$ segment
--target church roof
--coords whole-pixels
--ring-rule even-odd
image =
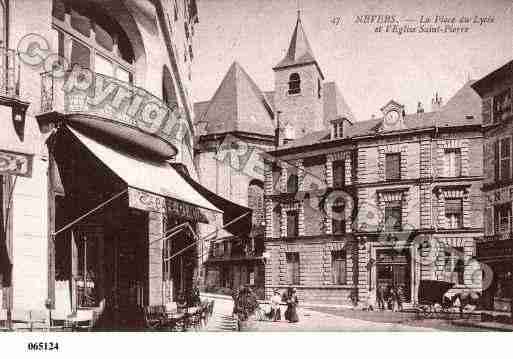
[[[212,101],[197,103],[194,107],[196,118],[196,123],[205,123],[205,134],[234,132],[238,131],[252,133],[274,136],[274,125],[272,108],[264,94],[241,66],[235,61],[231,66],[211,100]]]
[[[306,64],[315,64],[320,71],[322,77],[324,77],[318,65],[303,28],[303,27],[299,13],[297,20],[291,39],[288,50],[285,56],[273,69],[277,69]]]
[[[424,128],[441,127],[447,128],[460,126],[479,125],[482,123],[481,114],[481,100],[479,96],[471,87],[474,82],[472,80],[463,85],[439,111],[407,114],[404,119],[405,130],[419,130]],[[370,136],[377,135],[383,121],[382,117],[368,120],[353,122],[353,125],[347,127],[347,136],[351,137]],[[329,130],[324,130],[311,133],[305,136],[280,147],[279,149],[287,149],[313,145],[323,142],[331,141]]]
[[[344,117],[354,123],[356,120],[349,106],[342,95],[336,83],[334,82],[325,82],[323,85],[323,93],[324,101],[323,105],[324,119],[324,124],[329,127],[331,119],[332,120],[340,117]]]

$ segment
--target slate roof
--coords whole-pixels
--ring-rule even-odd
[[[267,99],[255,83],[238,63],[234,61],[211,100],[195,104],[194,108],[197,124],[202,122],[206,124],[205,130],[207,134],[233,132],[237,131],[261,134],[266,135],[274,135],[274,125],[272,108]]]
[[[356,120],[348,104],[347,104],[335,82],[325,82],[323,85],[323,91],[324,103],[323,107],[324,117],[324,124],[329,127],[330,121],[338,117],[345,117],[351,121],[351,122],[355,122]]]
[[[278,69],[286,67],[299,65],[313,63],[317,64],[316,60],[308,40],[304,31],[302,23],[299,15],[292,35],[288,50],[285,56],[273,69]]]
[[[405,116],[404,123],[407,130],[411,130],[434,127],[452,127],[466,125],[479,125],[482,123],[481,114],[481,99],[477,93],[471,87],[474,81],[469,81],[453,95],[450,99],[439,111],[409,114]],[[348,130],[347,137],[353,137],[377,134],[382,123],[382,117],[364,121],[353,122],[353,126],[348,126]],[[313,145],[322,141],[330,141],[330,130],[323,130],[314,132],[280,147],[279,149],[288,149],[298,147]]]

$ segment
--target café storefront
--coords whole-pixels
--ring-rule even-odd
[[[480,262],[486,264],[491,271],[488,276],[489,280],[484,282],[485,285],[483,293],[483,305],[486,309],[500,311],[511,312],[512,308],[513,288],[513,240],[496,240],[494,241],[483,241],[477,243],[477,257]]]
[[[178,293],[188,291],[192,287],[197,264],[196,234],[198,223],[205,223],[220,210],[192,188],[174,168],[167,163],[139,155],[136,149],[130,152],[120,142],[108,143],[108,137],[75,126],[61,125],[49,141],[55,162],[52,181],[55,200],[54,217],[55,250],[51,260],[54,264],[55,271],[54,306],[56,310],[55,316],[67,312],[78,313],[86,318],[89,314],[97,317],[99,327],[108,328],[130,327],[142,325],[142,311],[145,306],[175,301]],[[175,230],[186,223],[185,230]],[[70,308],[63,311],[69,302]]]

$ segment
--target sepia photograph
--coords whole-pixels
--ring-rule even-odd
[[[256,334],[302,332],[513,332],[513,1],[437,0],[0,0],[0,343],[27,335],[17,349],[27,352],[61,352],[65,337],[82,338],[85,332],[156,332],[168,338],[243,332]]]

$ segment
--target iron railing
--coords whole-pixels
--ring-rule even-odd
[[[20,94],[19,89],[20,63],[18,58],[19,54],[15,50],[6,48],[4,47],[0,47],[0,96],[15,98],[19,97]]]

